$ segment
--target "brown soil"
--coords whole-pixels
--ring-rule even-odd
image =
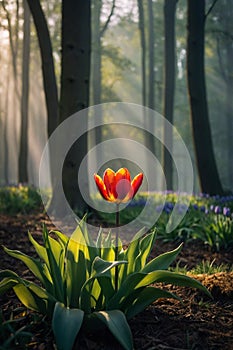
[[[183,303],[175,300],[160,299],[143,312],[130,321],[130,325],[134,340],[134,349],[181,350],[195,349],[212,350],[233,350],[233,272],[222,272],[211,275],[198,275],[194,277],[201,281],[209,289],[213,296],[213,300],[196,290],[189,288],[170,286],[160,286],[175,293],[182,298]],[[32,334],[28,341],[27,345],[14,344],[8,349],[55,349],[53,336],[47,319],[25,309],[17,299],[11,290],[0,298],[3,321],[9,320],[11,316],[16,321],[17,329],[26,325],[26,330]],[[40,240],[42,223],[46,223],[49,229],[53,228],[48,218],[42,214],[12,216],[0,215],[0,244],[12,249],[17,249],[29,254],[34,254],[33,248],[29,242],[27,236],[28,229]],[[189,242],[184,245],[178,259],[181,265],[191,268],[203,260],[215,261],[216,266],[223,263],[231,266],[233,262],[233,248],[219,252],[213,252],[200,242]],[[107,331],[96,334],[85,334],[81,332],[76,348],[81,350],[94,349],[122,349]],[[11,269],[23,276],[28,276],[28,271],[23,264],[7,255],[1,250],[1,269]],[[154,256],[174,248],[178,244],[157,242],[151,255]],[[6,339],[0,328],[0,344]]]

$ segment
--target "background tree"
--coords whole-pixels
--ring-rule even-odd
[[[164,112],[163,114],[167,121],[173,125],[174,102],[175,84],[176,63],[175,36],[175,17],[177,0],[165,0],[164,5],[164,25],[165,39],[164,43],[165,47],[164,52],[165,67],[164,74]],[[166,122],[164,125],[164,144],[162,149],[163,151],[163,168],[165,173],[166,179],[167,189],[173,189],[173,163],[172,159],[173,143],[173,139],[172,130]],[[170,153],[167,148],[168,146],[170,150]]]
[[[60,123],[76,112],[88,107],[89,103],[89,90],[90,68],[91,28],[91,13],[90,0],[83,1],[79,0],[72,2],[69,0],[63,0],[62,5],[62,41],[61,84],[60,107]],[[87,153],[87,133],[85,133],[74,144],[66,157],[63,168],[63,181],[64,191],[71,207],[82,212],[86,212],[87,205],[82,196],[77,181],[77,175],[81,162]],[[88,184],[87,175],[84,174],[82,181],[85,187],[85,192],[88,193]],[[87,129],[87,120],[79,119],[80,127]]]
[[[188,0],[188,28],[187,51],[187,67],[188,85],[191,111],[191,115],[193,135],[198,170],[200,181],[201,190],[212,195],[217,194],[222,194],[223,192],[217,168],[214,154],[209,121],[205,79],[204,60],[205,16],[205,0]]]
[[[44,88],[45,97],[46,101],[47,115],[47,129],[48,135],[49,137],[58,125],[59,121],[59,117],[58,92],[56,80],[54,63],[53,56],[53,50],[48,27],[46,19],[42,8],[39,0],[27,0],[33,19],[35,26],[38,38],[40,50],[42,65],[42,69]]]
[[[219,65],[219,70],[225,85],[225,103],[226,135],[227,153],[228,175],[228,182],[231,183],[233,179],[233,167],[232,154],[231,150],[233,149],[233,105],[232,101],[233,91],[233,72],[232,68],[233,54],[233,24],[232,20],[233,12],[233,2],[224,0],[217,3],[214,9],[214,14],[213,14],[215,21],[213,21],[215,25],[211,30],[214,35],[216,43],[218,61]]]
[[[143,105],[154,111],[155,105],[155,79],[154,70],[155,62],[154,47],[155,43],[154,30],[154,23],[153,4],[152,0],[147,0],[146,2],[138,1],[139,21],[139,26],[141,43],[142,75],[142,85]],[[153,135],[145,131],[145,146],[155,155],[155,141]],[[146,127],[150,130],[154,130],[155,124],[154,125],[153,111],[152,114],[149,110],[145,111],[144,118],[144,122]]]
[[[22,84],[21,107],[21,118],[20,139],[19,162],[18,170],[19,168],[19,182],[24,183],[28,183],[28,171],[27,167],[28,161],[28,110],[29,88],[29,76],[30,54],[30,11],[26,0],[23,1],[24,13],[24,20],[23,31],[24,35],[23,40],[23,48],[22,71]]]
[[[115,0],[111,0],[111,6],[109,14],[105,22],[101,24],[101,19],[103,4],[103,0],[98,0],[93,2],[92,3],[92,10],[91,14],[92,19],[91,46],[91,70],[90,103],[93,105],[99,105],[102,101],[102,87],[103,83],[102,78],[102,55],[103,49],[102,44],[104,35],[110,23],[112,17],[114,13],[115,5]],[[95,142],[92,146],[96,145],[101,144],[102,140],[103,127],[96,127],[92,134],[91,140]],[[102,124],[102,110],[100,106],[96,112],[95,110],[93,118],[98,122],[96,123]],[[96,157],[102,164],[102,153],[100,147],[96,149]]]

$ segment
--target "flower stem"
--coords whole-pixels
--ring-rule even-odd
[[[115,204],[117,205],[116,212],[116,229],[115,246],[115,261],[118,261],[118,254],[119,236],[119,222],[120,224],[119,215],[119,204]],[[115,269],[115,289],[117,292],[118,288],[118,279],[119,273],[118,266],[116,266]]]

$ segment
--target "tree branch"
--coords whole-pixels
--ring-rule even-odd
[[[206,22],[206,20],[208,16],[211,12],[216,4],[218,0],[214,0],[212,4],[209,9],[205,15],[204,19]]]
[[[110,22],[114,12],[115,8],[115,6],[116,0],[113,0],[112,5],[112,7],[109,15],[101,31],[100,32],[100,36],[101,38],[104,34]]]

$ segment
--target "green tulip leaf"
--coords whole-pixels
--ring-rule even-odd
[[[181,251],[182,247],[183,244],[181,243],[177,248],[169,252],[162,254],[155,258],[145,265],[145,267],[140,271],[147,273],[152,272],[156,270],[166,270],[176,258],[180,251]]]
[[[146,288],[145,288],[140,291],[137,288],[136,292],[135,290],[136,298],[133,302],[128,299],[130,298],[126,298],[126,299],[123,306],[122,304],[122,309],[126,309],[125,313],[128,320],[135,316],[142,311],[152,303],[156,301],[157,299],[162,298],[171,298],[176,299],[181,301],[181,299],[177,296],[176,295],[165,290],[153,287],[148,287]]]
[[[52,323],[52,327],[56,341],[57,346],[59,350],[72,350],[78,333],[82,325],[84,316],[84,312],[79,309],[71,309],[67,308],[61,303],[57,302],[55,306],[53,316]]]
[[[111,310],[109,311],[104,311],[94,312],[94,313],[101,321],[105,323],[105,324],[114,336],[119,342],[123,347],[124,349],[128,350],[132,350],[133,348],[133,343],[131,331],[126,318],[123,312],[119,310]]]

